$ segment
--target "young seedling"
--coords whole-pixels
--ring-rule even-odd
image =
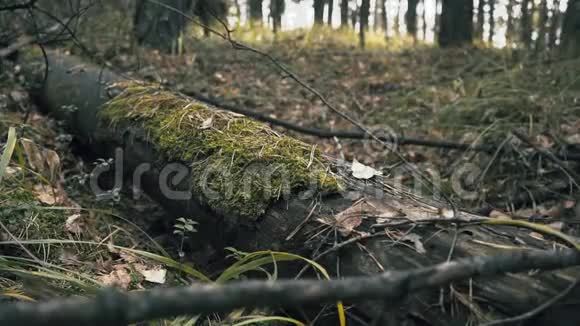
[[[178,218],[174,226],[174,234],[180,235],[180,246],[178,254],[180,258],[183,258],[185,254],[183,251],[184,241],[190,235],[198,231],[194,226],[199,224],[199,223],[190,219],[182,218]]]

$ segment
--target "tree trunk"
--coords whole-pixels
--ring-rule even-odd
[[[356,26],[359,20],[360,12],[360,7],[357,2],[355,9],[351,12],[351,16],[350,17],[353,30],[354,29],[356,29]]]
[[[533,0],[523,0],[521,7],[521,41],[526,49],[530,49],[531,45],[532,29],[532,18],[531,20],[533,9]]]
[[[382,25],[385,36],[386,37],[388,37],[388,15],[387,8],[386,4],[387,0],[376,0],[381,2],[381,17]]]
[[[422,0],[423,7],[422,18],[422,26],[423,40],[426,41],[427,37],[427,23],[426,18],[427,20],[426,9],[426,0]]]
[[[323,25],[324,21],[324,8],[325,0],[314,0],[313,6],[314,12],[314,23],[319,26]]]
[[[340,19],[341,28],[347,28],[349,24],[349,8],[348,6],[349,0],[341,0],[340,7],[340,14],[341,21]]]
[[[496,0],[489,0],[489,9],[490,7],[489,16],[489,33],[488,38],[487,40],[490,45],[493,45],[493,39],[495,31],[495,14]]]
[[[506,9],[507,14],[506,31],[506,43],[508,47],[512,47],[512,44],[514,40],[514,10],[515,0],[508,0],[507,6]]]
[[[439,34],[439,45],[442,47],[453,47],[467,45],[471,44],[473,36],[473,0],[443,0],[442,5],[441,24]]]
[[[365,35],[368,29],[368,24],[370,12],[370,0],[362,0],[360,9],[360,13],[359,36],[359,44],[362,49],[364,49],[366,44]]]
[[[405,21],[407,32],[408,35],[412,37],[416,40],[417,38],[417,6],[419,2],[418,0],[407,0],[407,4],[408,4],[407,10],[405,14]]]
[[[375,0],[375,4],[373,12],[374,21],[373,30],[376,32],[381,29],[382,29],[381,22],[381,13],[380,9],[382,0]]]
[[[535,52],[538,53],[545,50],[547,46],[546,42],[546,38],[548,33],[548,11],[547,0],[541,0],[539,10],[538,34],[535,45]]]
[[[334,10],[334,0],[327,0],[328,2],[327,20],[327,25],[331,27],[332,27],[332,23]]]
[[[561,42],[560,52],[567,57],[574,57],[580,55],[580,0],[570,0],[567,9],[565,13],[562,27]]]
[[[248,0],[248,8],[249,14],[248,12],[250,26],[254,27],[263,25],[263,12],[262,8],[263,0]]]
[[[480,0],[478,1],[477,14],[476,25],[474,31],[474,39],[482,41],[483,39],[483,34],[485,22],[485,0]]]
[[[553,49],[556,47],[558,36],[558,31],[561,25],[561,17],[562,17],[560,9],[560,0],[554,0],[552,11],[552,15],[550,20],[550,24],[548,38],[548,45],[549,49]]]
[[[154,3],[145,0],[141,0],[136,3],[136,8],[133,20],[133,34],[137,43],[146,46],[159,50],[165,53],[177,53],[182,51],[178,49],[179,39],[182,35],[186,24],[186,18],[181,14]],[[182,12],[187,13],[191,8],[191,2],[186,0],[160,0],[161,3],[175,8]]]
[[[312,147],[273,132],[265,124],[255,127],[257,132],[231,134],[238,128],[256,125],[245,117],[217,111],[203,103],[152,85],[140,84],[111,84],[126,81],[101,67],[88,64],[77,58],[49,51],[48,60],[51,68],[44,84],[43,56],[23,56],[23,72],[41,106],[63,122],[79,141],[101,157],[115,157],[122,162],[123,172],[135,187],[135,176],[142,178],[142,190],[177,217],[193,217],[199,224],[198,241],[215,249],[214,259],[224,259],[224,247],[233,247],[242,251],[274,250],[294,253],[309,257],[323,253],[316,260],[333,274],[342,276],[371,275],[385,270],[391,272],[430,265],[446,261],[451,251],[454,259],[474,255],[492,255],[506,251],[548,249],[555,245],[554,238],[540,240],[528,230],[503,226],[482,226],[475,224],[453,227],[445,221],[445,203],[417,197],[401,188],[378,186],[388,178],[371,183],[351,177],[351,171],[324,159]],[[503,318],[527,312],[557,295],[580,274],[579,267],[559,271],[513,274],[492,278],[467,280],[453,283],[454,292],[450,294],[439,289],[410,290],[401,288],[406,297],[391,310],[401,325],[417,325],[417,316],[438,325],[482,324],[488,318]],[[210,168],[210,173],[203,175],[208,185],[219,184],[220,170],[211,170],[214,155],[221,156],[237,138],[241,147],[253,142],[243,137],[261,137],[265,135],[276,138],[267,142],[274,152],[284,144],[298,144],[300,151],[293,151],[289,157],[303,157],[295,168],[302,172],[307,162],[310,170],[323,165],[335,173],[326,176],[345,181],[340,191],[315,192],[305,191],[308,186],[293,186],[288,194],[275,198],[258,215],[242,215],[236,210],[230,212],[221,208],[228,200],[228,188],[204,188],[194,180],[200,176],[194,173],[196,168]],[[573,325],[579,325],[577,290],[540,315],[528,319],[529,325],[543,325],[554,316]],[[257,156],[246,165],[236,161],[252,157],[252,152],[227,158],[227,171],[234,166],[243,166],[242,177],[250,186],[265,187],[264,175],[272,167],[266,158]],[[347,210],[360,213],[362,222],[350,236],[336,232],[337,213]],[[400,226],[372,227],[381,212],[401,214],[411,222]],[[383,315],[385,304],[370,304],[352,307],[362,320],[371,320]],[[218,139],[225,133],[229,140],[211,151],[200,153],[193,150],[207,139]],[[459,221],[478,217],[458,210],[453,216]],[[276,161],[280,157],[258,149],[268,144],[255,143],[256,151]],[[349,245],[344,242],[360,234],[374,235]],[[249,205],[262,197],[251,198],[231,197]],[[285,265],[279,271],[293,278],[292,266]],[[433,309],[436,303],[455,306],[453,310]],[[440,220],[435,224],[414,222],[420,215],[421,219]],[[463,299],[460,305],[446,299],[460,294]],[[213,128],[203,128],[205,116],[213,120]],[[172,191],[185,191],[189,197],[176,197]],[[188,146],[193,152],[185,153],[174,147]],[[256,170],[250,169],[255,164],[267,164]],[[172,128],[175,122],[187,129]],[[152,109],[146,103],[153,103],[160,110]],[[165,170],[176,165],[186,170],[173,169]],[[274,172],[281,167],[272,163]],[[344,244],[338,251],[336,242]],[[239,182],[235,177],[225,181]],[[296,263],[294,267],[299,269],[304,265]],[[207,201],[206,196],[218,196]]]
[[[285,0],[271,0],[270,5],[270,14],[272,18],[273,29],[274,33],[276,33],[281,30],[282,22],[282,16],[285,10]]]
[[[396,14],[394,20],[394,28],[395,36],[401,35],[400,34],[400,21],[401,5],[401,1],[404,1],[402,0],[396,0],[397,4],[397,9]]]
[[[435,15],[435,24],[434,28],[435,36],[436,34],[438,39],[439,35],[441,27],[441,18],[442,4],[442,0],[436,0],[435,3],[436,12]]]

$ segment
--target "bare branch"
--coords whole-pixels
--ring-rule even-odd
[[[31,8],[35,5],[38,0],[30,0],[25,3],[22,3],[11,5],[0,7],[0,11],[12,11],[16,10],[27,9]]]
[[[416,292],[439,287],[454,282],[474,277],[487,277],[510,273],[523,272],[533,269],[550,270],[580,265],[580,251],[567,249],[558,251],[525,250],[484,257],[473,257],[412,270],[386,272],[375,276],[347,278],[327,281],[315,280],[246,281],[224,284],[208,284],[177,288],[170,288],[122,293],[112,290],[104,290],[95,299],[81,298],[72,298],[41,303],[13,303],[0,306],[0,325],[54,325],[73,324],[92,325],[129,323],[181,315],[190,315],[226,312],[241,307],[267,307],[278,308],[314,304],[328,303],[340,300],[355,302],[370,300],[397,300]]]

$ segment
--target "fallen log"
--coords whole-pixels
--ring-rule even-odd
[[[553,237],[540,238],[529,230],[503,226],[478,225],[480,217],[451,209],[444,203],[420,197],[392,186],[378,176],[365,180],[353,178],[349,170],[320,153],[315,147],[277,133],[266,126],[238,114],[218,110],[204,103],[154,85],[128,80],[105,69],[85,63],[81,59],[51,51],[48,56],[49,72],[43,85],[36,84],[44,79],[44,60],[34,55],[26,56],[22,62],[24,73],[42,108],[65,122],[78,139],[102,157],[115,157],[119,167],[130,181],[179,217],[189,217],[200,223],[199,240],[212,245],[220,256],[224,247],[231,246],[244,251],[270,250],[287,251],[318,259],[336,276],[372,275],[385,270],[405,270],[433,265],[454,258],[491,255],[512,250],[548,249],[562,245]],[[577,267],[552,272],[540,271],[459,282],[438,291],[419,291],[407,294],[405,302],[390,303],[389,311],[402,323],[445,325],[489,320],[523,313],[555,296],[580,275]],[[580,322],[573,299],[579,297],[576,291],[563,304],[547,310],[534,321],[548,320],[557,310],[559,318],[572,322]],[[358,305],[358,319],[373,320],[385,310],[382,304]],[[393,223],[373,230],[378,218],[406,223]]]

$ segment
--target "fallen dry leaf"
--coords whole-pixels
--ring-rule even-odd
[[[115,270],[106,275],[97,276],[97,280],[101,283],[106,286],[114,286],[119,287],[123,289],[128,289],[131,282],[131,277],[127,270],[126,271],[125,265],[118,265],[114,266]]]
[[[414,233],[412,233],[405,235],[401,240],[403,241],[412,243],[414,246],[416,251],[421,254],[425,254],[427,252],[426,251],[423,244],[421,240],[423,238],[419,235]]]
[[[356,201],[352,206],[346,209],[335,215],[335,217],[338,229],[342,236],[348,236],[357,227],[362,223],[363,215],[365,212],[365,206],[369,206],[364,199],[359,199],[361,200]]]
[[[355,159],[354,158],[352,164],[351,168],[353,177],[357,178],[358,179],[368,180],[377,175],[382,175],[382,172],[379,171],[373,168],[360,163]]]
[[[74,214],[70,216],[66,220],[65,224],[65,228],[67,231],[78,235],[79,234],[83,233],[83,230],[85,225],[82,219],[82,218],[81,214]]]
[[[159,268],[155,268],[157,269],[143,270],[138,270],[144,277],[146,281],[158,284],[164,284],[166,280],[166,276],[167,272],[165,269]]]
[[[59,187],[53,187],[41,184],[34,185],[33,192],[35,196],[41,203],[49,205],[63,204],[66,200],[66,195],[63,190]]]

